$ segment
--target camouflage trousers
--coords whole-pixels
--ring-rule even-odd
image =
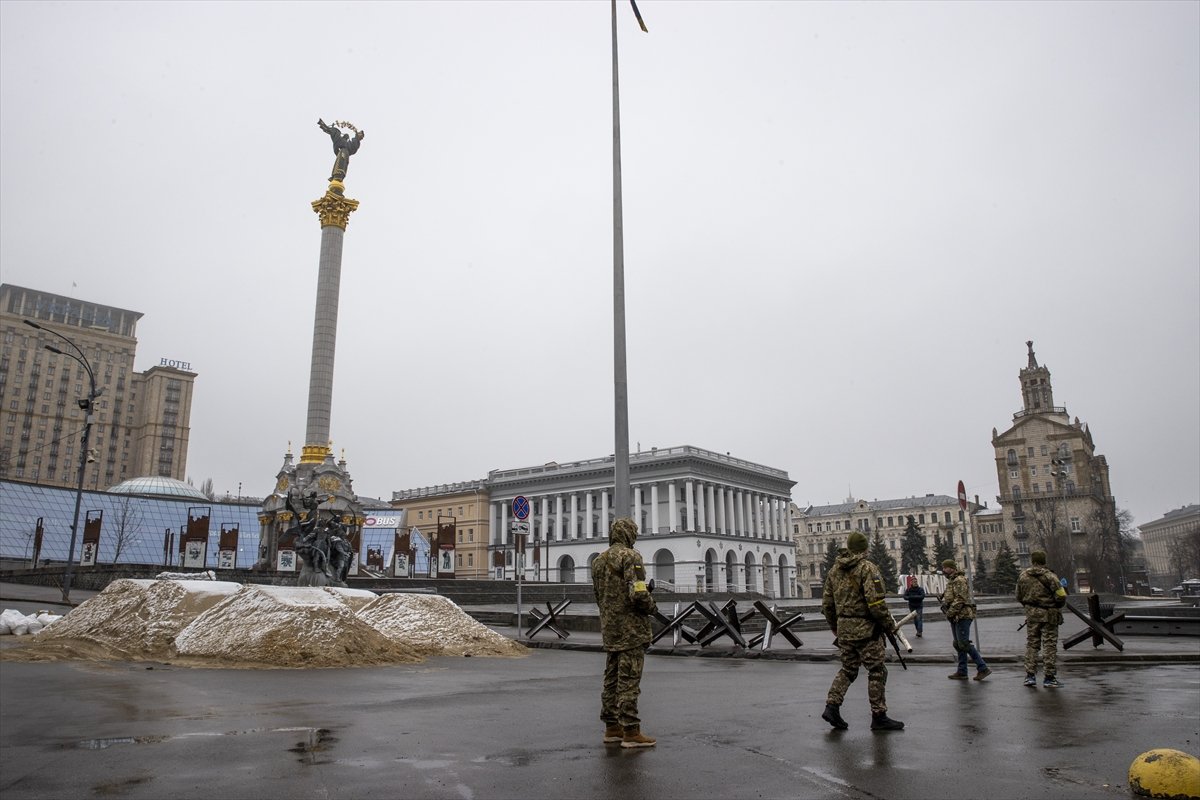
[[[854,682],[858,675],[860,667],[866,667],[868,674],[868,698],[872,712],[883,712],[887,710],[885,691],[887,679],[887,670],[884,664],[885,650],[883,637],[877,637],[869,640],[839,641],[842,667],[834,678],[827,696],[827,704],[840,706],[850,685]]]
[[[640,722],[638,714],[638,700],[640,693],[640,682],[644,666],[645,652],[642,647],[632,649],[607,652],[601,696],[601,719],[606,725],[617,724],[623,727],[639,726]]]
[[[1056,675],[1057,662],[1057,644],[1059,625],[1051,622],[1031,619],[1027,619],[1027,636],[1024,663],[1025,669],[1028,674],[1036,673],[1039,651],[1041,651],[1045,676],[1051,676]]]

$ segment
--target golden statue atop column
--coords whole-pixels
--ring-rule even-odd
[[[344,197],[344,181],[347,173],[350,157],[357,152],[366,133],[347,121],[335,121],[332,126],[324,123],[323,119],[318,119],[318,126],[331,137],[335,159],[326,193],[322,198],[312,202],[313,210],[319,215],[322,226],[332,225],[345,230],[351,213],[358,208],[358,201]],[[341,129],[355,132],[353,137]]]

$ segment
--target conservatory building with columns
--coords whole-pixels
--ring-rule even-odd
[[[794,484],[785,471],[691,446],[683,446],[630,453],[631,517],[640,525],[636,549],[642,554],[649,576],[682,592],[759,592],[775,597],[795,596],[795,546],[790,533],[790,493]],[[610,456],[588,460],[495,471],[488,474],[492,578],[515,579],[517,562],[512,527],[512,502],[518,496],[525,496],[530,504],[523,579],[550,582],[591,582],[590,564],[608,545],[608,530],[613,519],[614,457]]]

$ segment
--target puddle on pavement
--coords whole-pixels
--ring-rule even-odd
[[[312,729],[302,729],[308,731],[308,735],[305,739],[298,742],[289,751],[300,755],[300,762],[304,764],[310,764],[322,763],[317,760],[316,754],[329,750],[332,744],[338,741],[337,737],[333,736],[331,730],[326,728]]]
[[[101,750],[117,745],[158,743],[171,738],[166,736],[142,736],[140,737],[115,737],[91,739],[79,741],[69,746],[79,749]]]
[[[111,737],[89,739],[66,743],[60,746],[66,749],[100,750],[119,745],[155,744],[173,740],[200,737],[238,736],[259,733],[307,733],[307,740],[298,742],[292,751],[306,753],[324,750],[328,743],[336,742],[329,729],[306,727],[295,727],[262,728],[213,732],[190,732],[172,736],[166,735]]]

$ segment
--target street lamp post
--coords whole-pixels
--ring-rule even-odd
[[[47,351],[73,359],[85,369],[89,379],[89,389],[88,396],[77,400],[79,407],[86,413],[84,430],[82,435],[74,513],[67,562],[63,577],[62,594],[64,602],[69,605],[70,601],[69,597],[73,573],[79,521],[86,466],[88,462],[90,431],[93,422],[95,401],[104,390],[97,389],[94,373],[82,350],[69,338],[57,332],[44,327],[29,319],[24,319],[24,324],[57,337],[65,342],[75,350],[75,354],[63,351],[49,344],[43,345]]]
[[[1051,474],[1055,480],[1057,492],[1061,503],[1066,509],[1066,501],[1063,482],[1066,475],[1064,458],[1054,457],[1051,461],[1052,467]],[[1067,518],[1066,532],[1067,536],[1071,573],[1069,584],[1070,592],[1077,592],[1077,573],[1075,559],[1073,535],[1070,524],[1069,515],[1069,510],[1064,511]],[[1055,510],[1052,517],[1052,532],[1057,523],[1057,514]]]

